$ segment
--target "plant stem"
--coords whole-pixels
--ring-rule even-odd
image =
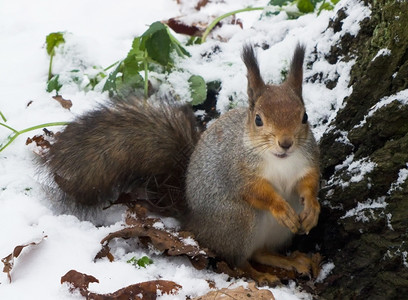
[[[55,55],[51,54],[50,56],[50,60],[48,74],[48,82],[52,77],[52,68],[53,56]]]
[[[112,67],[116,65],[121,61],[119,60],[117,61],[104,69],[103,71],[105,71],[105,72],[112,68]]]
[[[0,115],[4,122],[7,122],[7,120],[1,111],[0,110]]]
[[[8,146],[20,135],[27,132],[45,127],[58,126],[68,125],[70,123],[68,122],[54,122],[52,123],[47,123],[38,125],[24,129],[20,131],[18,131],[2,123],[0,123],[0,125],[2,125],[11,130],[15,133],[9,140],[5,145],[0,148],[0,152],[2,151]]]
[[[38,125],[24,129],[20,131],[19,130],[19,134],[22,134],[33,130],[40,129],[45,127],[58,126],[64,126],[69,124],[71,122],[53,122],[51,123],[47,123]]]
[[[0,123],[0,125],[5,127],[16,133],[18,133],[18,131],[11,127],[3,123]]]
[[[323,5],[325,4],[326,0],[323,0],[322,4],[321,4],[317,13],[317,16],[319,16],[323,9]]]
[[[148,97],[148,54],[146,49],[144,52],[144,57],[143,61],[144,65],[144,96],[146,100]]]
[[[220,16],[213,21],[206,29],[202,36],[201,44],[202,43],[204,43],[208,35],[215,26],[223,19],[235,14],[243,12],[259,10],[264,10],[264,7],[250,7],[242,9],[241,9],[230,12]]]

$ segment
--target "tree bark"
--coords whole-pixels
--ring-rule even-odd
[[[323,184],[320,195],[323,206],[319,224],[304,241],[301,237],[296,244],[307,248],[306,241],[320,245],[322,254],[336,266],[320,288],[320,296],[325,299],[408,299],[408,181],[403,178],[408,169],[408,1],[371,0],[364,3],[371,6],[372,16],[360,22],[361,29],[356,38],[345,35],[338,44],[334,45],[328,58],[335,63],[338,56],[357,58],[351,73],[352,94],[344,100],[345,106],[340,110],[332,123],[333,129],[326,132],[320,142]],[[335,30],[339,30],[346,15],[341,10],[329,26]],[[348,167],[351,163],[372,168],[364,169]],[[382,100],[384,105],[377,109],[371,109]],[[359,181],[353,176],[361,175]]]

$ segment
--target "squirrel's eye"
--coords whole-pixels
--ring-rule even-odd
[[[256,126],[261,127],[259,126],[263,126],[263,122],[261,118],[258,114],[256,114],[255,121]]]
[[[306,124],[308,120],[308,116],[306,112],[305,112],[303,116],[302,123],[302,124]]]

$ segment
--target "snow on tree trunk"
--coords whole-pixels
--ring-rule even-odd
[[[371,7],[372,15],[361,22],[361,29],[356,38],[346,34],[338,44],[332,46],[331,52],[327,60],[334,64],[340,56],[357,60],[351,72],[351,81],[352,93],[344,99],[344,105],[327,131],[320,140],[321,154],[321,166],[323,181],[320,197],[323,207],[318,227],[308,237],[299,239],[296,244],[305,247],[308,239],[311,245],[319,244],[323,255],[336,265],[331,274],[319,288],[319,294],[325,299],[399,299],[408,296],[408,92],[408,1],[373,0],[364,2]],[[328,26],[335,31],[341,29],[342,21],[347,16],[340,10],[336,18]]]

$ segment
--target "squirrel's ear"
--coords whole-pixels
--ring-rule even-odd
[[[256,59],[254,51],[252,45],[244,45],[242,53],[242,58],[246,66],[247,70],[248,86],[247,91],[249,99],[249,104],[250,108],[253,108],[258,97],[264,92],[265,84],[260,74],[260,72],[257,59]]]
[[[288,83],[298,95],[302,100],[302,93],[303,71],[303,64],[305,52],[305,46],[300,44],[297,44],[292,60],[288,77],[287,76],[287,81]]]

